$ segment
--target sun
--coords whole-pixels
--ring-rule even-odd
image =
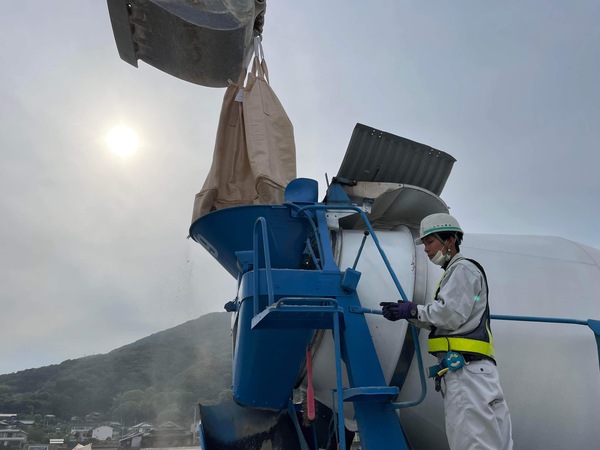
[[[138,150],[139,144],[139,139],[135,131],[131,128],[125,125],[118,125],[111,128],[106,137],[106,142],[110,150],[116,155],[124,159],[125,159],[131,156]]]

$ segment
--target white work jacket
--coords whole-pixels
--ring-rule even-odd
[[[428,325],[434,325],[438,330],[438,335],[450,335],[467,333],[475,329],[479,324],[486,308],[488,299],[484,276],[474,264],[464,258],[461,254],[457,253],[451,260],[440,282],[438,295],[436,299],[431,299],[426,305],[417,305],[418,313],[418,321]]]

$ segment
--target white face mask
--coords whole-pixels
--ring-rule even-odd
[[[442,252],[443,251],[439,250],[438,251],[431,260],[434,264],[441,266],[442,266],[452,258],[452,256],[449,248],[448,248],[446,253],[442,253]],[[446,247],[445,244],[444,247]]]
[[[441,266],[446,262],[448,261],[447,255],[442,253],[440,249],[436,254],[431,260],[434,264]]]

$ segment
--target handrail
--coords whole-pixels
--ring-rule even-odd
[[[363,210],[355,206],[329,205],[311,205],[300,207],[293,203],[285,203],[296,209],[297,214],[303,214],[308,219],[315,234],[322,258],[324,255],[321,238],[315,223],[308,213],[306,212],[310,210],[352,210],[358,212],[361,216],[397,289],[403,301],[409,301],[378,239],[376,234]],[[254,315],[258,315],[258,284],[259,280],[258,271],[258,236],[257,227],[259,223],[263,238],[263,249],[265,257],[266,280],[269,300],[268,305],[271,306],[274,302],[274,298],[271,271],[270,254],[268,242],[267,227],[266,219],[260,216],[255,223],[253,234],[253,245],[254,253],[253,257],[254,265],[254,280],[255,284],[254,295]],[[417,329],[413,324],[410,324],[416,353],[421,385],[421,394],[416,400],[398,403],[392,403],[393,408],[398,409],[418,405],[425,399],[427,390],[426,384],[425,373],[420,348],[419,335]],[[382,314],[376,310],[367,312],[377,314]],[[321,267],[323,267],[323,261],[321,261]],[[368,311],[360,311],[364,313]],[[352,312],[359,312],[355,310]]]
[[[540,317],[530,316],[524,316],[502,315],[490,315],[491,319],[498,320],[526,321],[536,322],[559,323],[571,324],[584,325],[589,326],[588,320],[584,320],[563,318]]]
[[[394,409],[399,409],[418,405],[425,399],[427,391],[425,374],[423,362],[420,350],[419,336],[419,332],[416,326],[409,322],[409,326],[411,326],[411,331],[415,345],[415,349],[417,353],[417,362],[419,369],[419,375],[421,387],[421,395],[417,400],[404,402],[397,402],[391,404]],[[382,311],[374,309],[359,307],[349,307],[350,313],[382,315]]]
[[[356,268],[361,255],[367,238],[370,232],[366,231],[365,231],[363,235],[363,240],[362,238],[361,243],[354,262],[352,268],[354,271]]]
[[[349,205],[309,205],[301,207],[293,203],[286,203],[296,208],[298,214],[304,213],[308,218],[308,215],[304,212],[312,209],[329,210],[352,210],[358,212],[361,216],[372,238],[401,297],[403,301],[408,301],[408,299],[375,233],[364,211],[358,207]],[[421,352],[419,338],[419,334],[416,327],[411,323],[408,324],[413,328],[411,330],[414,342],[418,366],[421,385],[421,394],[416,400],[407,402],[391,403],[395,409],[418,405],[425,399],[427,391],[425,372]],[[350,312],[361,313],[382,314],[380,310],[369,310],[366,308],[353,308]],[[357,262],[355,261],[355,267]]]
[[[416,400],[404,402],[396,402],[392,403],[392,407],[398,409],[415,406],[423,402],[426,396],[427,392],[425,373],[423,362],[420,349],[419,336],[419,332],[414,324],[409,322],[409,326],[411,327],[411,331],[415,345],[415,350],[417,353],[417,361],[418,365],[419,375],[421,386],[421,393],[420,397]]]
[[[371,235],[375,244],[398,291],[403,301],[409,301],[399,281],[396,276],[386,255],[382,248],[376,235],[364,211],[358,207],[350,205],[324,205],[320,204],[308,205],[301,207],[293,203],[285,203],[288,205],[295,207],[297,210],[297,214],[305,213],[305,211],[312,210],[342,210],[346,211],[351,210],[360,214],[363,219],[366,226]]]
[[[492,320],[526,321],[530,322],[551,323],[571,324],[588,326],[592,331],[594,333],[598,351],[599,367],[600,365],[600,321],[592,319],[584,320],[564,318],[539,317],[531,316],[493,315],[492,315],[490,316]]]
[[[268,304],[269,306],[274,303],[274,296],[272,279],[271,268],[270,253],[268,241],[267,226],[266,219],[263,217],[259,217],[255,223],[253,231],[253,259],[254,269],[253,278],[255,287],[253,295],[254,307],[254,315],[258,315],[259,303],[258,287],[259,285],[258,254],[258,236],[257,227],[260,223],[260,229],[263,239],[263,249],[265,260],[265,267],[268,298]]]

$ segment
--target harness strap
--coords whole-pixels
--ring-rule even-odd
[[[485,309],[481,317],[479,325],[472,331],[465,334],[436,336],[437,328],[432,325],[428,341],[428,351],[433,354],[450,351],[461,352],[467,354],[484,355],[494,360],[493,338],[489,321],[490,314],[489,305],[489,287],[485,271],[481,265],[473,259],[461,257],[452,262],[446,269],[436,289],[434,299],[438,297],[442,282],[445,278],[450,267],[457,262],[463,259],[472,263],[478,268],[483,276],[486,286],[486,293],[488,298],[486,302]]]

